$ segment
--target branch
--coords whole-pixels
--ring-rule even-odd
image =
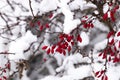
[[[31,0],[29,0],[29,6],[33,17],[35,18],[35,16],[33,12],[33,10],[31,4]]]

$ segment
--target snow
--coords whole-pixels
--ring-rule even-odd
[[[92,75],[90,66],[81,66],[81,67],[74,69],[70,69],[69,74],[65,75],[61,77],[53,76],[48,76],[40,80],[74,80],[83,79],[85,77],[91,76]],[[76,74],[77,73],[79,74]]]
[[[79,19],[73,19],[73,15],[74,15],[71,11],[68,5],[66,4],[70,1],[68,0],[69,1],[63,0],[61,0],[59,4],[59,6],[61,9],[61,10],[65,17],[63,27],[64,25],[64,29],[63,32],[67,34],[68,34],[74,29],[78,26],[77,25],[81,23]]]
[[[120,66],[115,67],[111,66],[108,68],[108,70],[107,75],[109,80],[119,80],[120,78],[120,69],[119,71],[120,67]],[[114,74],[115,74],[115,75],[114,76]]]
[[[64,31],[63,32],[67,34],[68,34],[74,29],[78,26],[77,25],[81,23],[79,19],[71,20],[68,19],[68,21],[66,17],[64,24],[63,23],[64,27]]]
[[[8,41],[7,40],[2,38],[1,36],[0,39],[0,52],[7,51],[7,48],[5,44],[2,44]]]
[[[106,39],[100,42],[95,44],[94,48],[96,49],[94,50],[100,50],[104,49],[107,45],[108,40]]]
[[[93,4],[89,2],[87,2],[84,0],[74,0],[74,1],[70,3],[70,8],[71,10],[80,9],[82,11],[91,7],[94,8],[95,8],[97,7]]]
[[[102,41],[105,39],[106,39],[106,34],[105,33],[101,33],[101,34],[98,35],[100,36],[97,36],[92,40],[90,44],[92,44],[93,45]]]
[[[97,8],[96,5],[93,4],[89,2],[85,4],[82,5],[84,6],[80,9],[83,10],[91,8]]]
[[[94,23],[94,26],[99,29],[103,31],[109,31],[108,27],[104,24],[100,22],[98,22],[100,21],[96,19]]]
[[[89,58],[85,57],[83,58],[81,54],[78,53],[74,55],[71,55],[65,58],[62,65],[58,68],[57,67],[56,71],[59,72],[65,69],[66,70],[67,69],[68,70],[72,69],[73,68],[74,69],[73,63],[74,64],[85,62],[89,63],[90,62]],[[69,68],[70,68],[71,69],[69,69]]]
[[[25,35],[22,37],[13,42],[10,43],[9,52],[14,54],[9,54],[9,59],[11,60],[22,59],[26,59],[24,54],[23,51],[27,49],[30,45],[31,43],[36,41],[37,39],[37,37],[33,35],[30,31],[27,31]]]
[[[90,66],[81,66],[81,67],[74,69],[70,69],[69,74],[68,75],[72,76],[73,80],[76,79],[83,79],[84,78],[92,75],[92,71]],[[77,73],[79,74],[76,74]]]
[[[74,29],[78,26],[76,25],[78,25],[82,22],[78,19],[73,19],[73,15],[75,15],[70,11],[76,9],[77,9],[79,6],[81,10],[88,9],[90,7],[96,8],[96,6],[90,3],[86,3],[86,1],[82,0],[77,0],[73,1],[70,5],[70,8],[67,4],[69,1],[64,0],[66,1],[62,0],[61,0],[59,8],[60,7],[62,11],[62,13],[63,13],[65,17],[63,27],[64,25],[64,29],[63,32],[67,34],[68,34]],[[72,5],[77,5],[75,7]]]
[[[98,15],[100,13],[96,10],[93,12]]]
[[[105,13],[109,10],[109,6],[106,2],[106,4],[104,4],[103,9],[103,13]]]
[[[42,0],[42,1],[39,6],[40,8],[41,13],[47,12],[57,9],[58,5],[58,0],[51,0],[53,1],[49,0]],[[49,2],[49,6],[48,4]]]
[[[42,79],[38,79],[41,80],[58,80],[60,78],[52,76],[48,76]]]
[[[62,65],[63,59],[67,56],[65,56],[62,54],[55,54],[54,57],[56,58],[57,62],[57,63],[59,66]]]
[[[27,72],[25,69],[23,72],[23,76],[21,80],[30,80],[30,79],[27,75],[26,76]]]
[[[83,32],[82,31],[80,35],[82,39],[82,40],[81,44],[79,41],[78,45],[82,47],[88,45],[89,43],[89,37],[87,33]]]
[[[81,24],[81,23],[80,19],[76,18],[74,20],[74,14],[72,11],[76,9],[80,9],[82,11],[86,10],[92,7],[92,8],[96,8],[98,7],[89,2],[87,2],[84,0],[76,0],[72,1],[68,6],[68,2],[70,2],[70,0],[40,0],[42,1],[40,4],[35,2],[34,0],[31,0],[32,2],[33,9],[36,16],[36,14],[39,10],[41,14],[55,10],[58,8],[60,8],[58,11],[58,13],[63,13],[64,17],[64,22],[62,26],[63,26],[63,32],[66,34],[70,34],[71,31],[76,28],[80,26],[77,25]],[[60,72],[64,71],[63,75],[62,77],[58,76],[53,76],[55,73],[55,72],[52,67],[48,64],[46,64],[49,69],[49,72],[53,75],[45,77],[45,78],[39,80],[74,80],[83,79],[84,77],[93,76],[92,73],[92,69],[90,65],[83,65],[76,68],[75,68],[74,64],[83,63],[83,62],[88,63],[92,62],[91,61],[88,57],[84,57],[79,53],[75,53],[77,54],[72,54],[68,56],[69,55],[64,56],[60,54],[55,54],[54,56],[56,59],[59,66],[56,70],[56,72]],[[31,43],[35,42],[37,41],[37,37],[31,33],[32,32],[28,30],[26,33],[25,28],[25,26],[15,26],[14,30],[13,28],[12,30],[13,36],[5,35],[3,35],[1,36],[10,37],[10,39],[14,39],[16,40],[11,42],[7,45],[3,44],[9,41],[0,37],[0,52],[7,51],[14,54],[9,54],[8,57],[12,61],[11,64],[12,68],[10,68],[14,71],[16,70],[16,66],[13,62],[16,60],[22,59],[26,60],[27,59],[25,53],[24,55],[24,50],[28,49]],[[6,13],[6,11],[8,15],[16,17],[17,16],[28,16],[32,15],[30,11],[29,4],[29,0],[11,0],[11,2],[14,1],[23,5],[29,10],[28,12],[24,12],[16,5],[12,5],[15,7],[15,11],[13,13],[13,10],[8,5],[5,0],[0,0],[0,12]],[[104,39],[106,34],[102,34],[95,38],[95,40],[98,42],[93,41],[94,45],[94,52],[93,50],[94,55],[93,56],[95,60],[93,61],[95,62],[92,66],[95,71],[99,71],[103,67],[103,63],[98,63],[99,60],[103,62],[103,61],[105,61],[98,57],[97,51],[105,48],[107,44],[108,40],[106,39]],[[119,65],[117,66],[110,65],[108,68],[108,70],[107,74],[109,78],[109,80],[119,80],[120,78],[120,70],[119,72],[120,67]],[[87,46],[90,42],[88,33],[81,31],[80,37],[81,36],[82,38],[82,42],[80,43],[79,41],[78,45],[81,47]],[[106,31],[107,32],[109,31],[108,27],[97,20],[94,22],[94,26],[102,31]],[[5,59],[3,55],[0,55],[0,67],[4,67],[6,65],[3,65],[7,62],[6,57]],[[26,76],[27,71],[24,70],[23,72],[23,76],[21,80],[31,80]],[[103,8],[103,12],[105,13],[107,12],[109,8],[108,4],[105,4]],[[0,29],[5,28],[1,26],[1,25],[5,25],[4,21],[0,18],[0,22],[3,24],[0,24],[0,28]],[[118,30],[118,31],[115,35],[115,41],[120,40],[120,37],[117,36],[117,34],[120,30]],[[50,35],[49,34],[45,34],[45,39],[49,39]],[[44,41],[44,45],[48,45],[48,41]],[[99,14],[99,12],[98,11],[94,11],[95,14]],[[12,19],[14,23],[15,22],[17,21],[13,18]],[[110,17],[110,12],[108,12],[108,16]],[[118,42],[114,45],[118,46]],[[21,35],[18,37],[20,31]],[[22,24],[24,24],[24,22],[19,23]],[[58,31],[57,27],[56,30],[57,31]],[[101,38],[103,35],[104,37],[102,38]],[[82,13],[79,14],[82,15]],[[12,22],[8,22],[11,23],[13,23]]]

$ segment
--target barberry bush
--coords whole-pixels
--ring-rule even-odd
[[[120,0],[23,0],[25,1],[17,0],[1,0],[0,3],[0,61],[0,80],[58,80],[119,80],[120,78],[120,38]]]

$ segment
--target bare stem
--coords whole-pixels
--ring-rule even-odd
[[[31,0],[29,0],[29,6],[33,17],[35,18],[35,15],[34,15],[31,3]]]

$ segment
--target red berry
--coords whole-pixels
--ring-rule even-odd
[[[39,20],[37,23],[39,27],[41,23],[41,22]]]
[[[117,34],[117,36],[120,36],[120,30]]]
[[[52,18],[53,17],[53,13],[50,13],[49,18]]]
[[[95,74],[96,77],[100,72],[101,71],[97,71]]]
[[[108,18],[108,13],[105,13],[103,16],[103,20],[107,20]]]
[[[50,54],[50,47],[47,51],[47,54]]]
[[[89,27],[88,26],[87,23],[83,24],[84,29],[85,28]]]
[[[72,51],[71,50],[71,46],[68,46],[68,52]]]
[[[41,32],[43,30],[43,26],[41,26],[39,28]]]
[[[77,41],[82,42],[82,39],[80,35],[77,36]]]
[[[114,13],[116,12],[112,11],[111,10],[110,14],[111,19],[114,23],[115,21]]]
[[[42,49],[43,50],[47,49],[48,46],[43,46]]]
[[[47,27],[45,28],[50,28],[49,24],[47,22],[45,26]]]
[[[110,38],[113,34],[114,36],[114,31],[112,31],[108,33],[107,38]]]
[[[119,9],[119,5],[117,5],[116,4],[115,9]]]

